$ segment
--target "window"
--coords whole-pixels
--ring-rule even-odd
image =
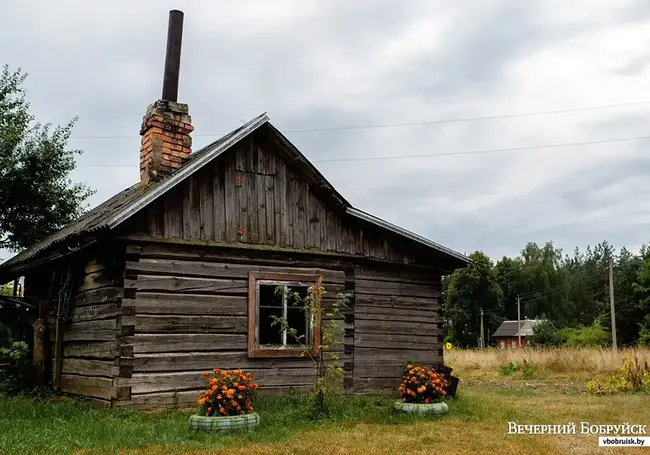
[[[320,321],[316,320],[306,306],[309,298],[309,288],[319,280],[321,276],[296,274],[283,274],[260,272],[249,272],[249,304],[248,351],[249,357],[298,357],[305,351],[317,352],[319,347]]]

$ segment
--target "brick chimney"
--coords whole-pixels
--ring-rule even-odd
[[[189,160],[192,140],[190,134],[194,129],[191,123],[191,118],[188,113],[188,105],[177,102],[183,20],[183,12],[173,9],[169,14],[169,21],[162,98],[149,105],[143,119],[140,134],[142,136],[140,152],[140,168],[141,184],[145,185],[160,180]]]

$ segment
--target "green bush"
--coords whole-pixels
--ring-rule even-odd
[[[500,367],[501,374],[505,376],[512,376],[517,370],[518,372],[518,364],[515,362],[510,361],[508,364],[502,365]]]
[[[33,378],[31,370],[30,350],[27,343],[21,341],[17,342],[13,342],[10,348],[0,348],[0,363],[9,364],[5,372],[0,374],[0,392],[6,395],[17,395],[33,389]]]
[[[534,371],[534,367],[532,363],[524,359],[522,363],[520,364],[516,362],[509,362],[508,364],[502,365],[500,367],[501,374],[505,376],[513,376],[516,372],[521,371],[523,379],[529,379],[533,377]]]
[[[643,323],[639,323],[640,330],[639,331],[639,337],[636,344],[640,347],[650,348],[650,313],[644,317]]]
[[[534,333],[528,340],[528,344],[531,346],[558,346],[562,341],[558,335],[558,331],[549,321],[545,320],[534,327]]]
[[[558,330],[556,334],[561,344],[574,348],[589,347],[594,347],[605,346],[609,344],[611,338],[611,334],[601,326],[597,324],[588,327],[568,328]]]

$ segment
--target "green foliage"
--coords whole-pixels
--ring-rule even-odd
[[[0,288],[0,295],[9,296],[13,296],[13,284],[9,283],[7,284],[6,284]]]
[[[545,320],[535,326],[533,335],[527,339],[527,344],[532,347],[551,346],[557,346],[562,342],[558,335],[557,330],[549,320]]]
[[[641,346],[650,345],[650,248],[643,246],[637,255],[623,248],[617,254],[612,246],[605,241],[583,251],[576,248],[571,254],[564,254],[550,242],[540,247],[535,243],[528,243],[517,257],[503,257],[494,264],[480,251],[469,256],[474,260],[470,266],[444,278],[442,283],[445,314],[445,340],[464,347],[478,345],[480,320],[479,309],[484,308],[486,339],[491,337],[501,320],[517,320],[517,296],[521,296],[521,318],[549,319],[559,331],[545,325],[540,327],[530,340],[532,346],[602,346],[611,343],[611,331],[608,270],[611,259],[614,263],[613,277],[616,306],[617,340],[620,346],[637,344]]]
[[[93,193],[86,185],[71,182],[69,174],[76,167],[75,156],[81,151],[67,149],[66,145],[76,118],[64,127],[56,127],[52,132],[50,124],[42,125],[34,122],[22,85],[27,76],[19,69],[12,73],[5,64],[0,77],[0,173],[0,247],[15,251],[27,247],[68,223],[82,213],[82,203]]]
[[[502,365],[500,367],[501,374],[505,376],[511,376],[518,370],[518,366],[516,362],[511,361],[508,364]]]
[[[30,349],[26,342],[19,341],[13,342],[10,348],[0,348],[0,363],[7,364],[6,371],[0,374],[0,392],[8,396],[21,394],[32,389],[33,385],[33,378],[31,370]]]
[[[585,347],[592,347],[605,346],[609,344],[611,339],[611,334],[598,324],[593,325],[588,327],[568,328],[561,329],[557,331],[557,336],[563,345],[574,348]]]
[[[622,392],[639,392],[650,393],[650,367],[646,361],[641,363],[638,358],[632,359],[626,358],[619,370],[617,374],[609,377],[604,381],[597,379],[592,380],[587,383],[587,392],[596,395],[607,395]]]
[[[483,252],[475,252],[470,255],[471,263],[468,267],[457,271],[450,278],[443,283],[445,296],[444,303],[445,307],[447,339],[455,345],[466,346],[476,346],[479,338],[480,327],[479,308],[484,308],[484,324],[486,333],[494,331],[503,320],[501,304],[502,292],[497,282],[497,276],[492,262]]]
[[[525,359],[520,363],[512,361],[507,364],[499,366],[500,371],[503,376],[514,376],[516,372],[521,372],[521,377],[525,379],[531,379],[534,375],[534,367],[532,363]]]
[[[272,316],[272,326],[277,325],[296,341],[302,348],[302,356],[311,358],[316,372],[316,379],[312,390],[315,402],[314,417],[321,417],[327,414],[327,403],[341,393],[343,384],[343,368],[340,363],[340,359],[334,351],[343,344],[344,328],[344,319],[343,312],[347,305],[349,298],[347,294],[340,293],[332,303],[326,307],[323,299],[326,292],[321,278],[314,285],[310,286],[306,297],[301,297],[298,292],[291,293],[286,297],[293,307],[299,308],[311,315],[313,319],[320,327],[320,340],[318,352],[313,353],[313,345],[305,343],[305,339],[294,327],[290,327],[285,317]],[[275,292],[282,292],[281,288],[276,288]]]

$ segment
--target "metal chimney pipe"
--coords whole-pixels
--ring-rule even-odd
[[[169,18],[167,40],[164,73],[162,93],[162,99],[168,101],[177,102],[178,94],[182,37],[184,12],[177,10],[171,10],[169,13]]]

